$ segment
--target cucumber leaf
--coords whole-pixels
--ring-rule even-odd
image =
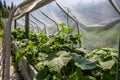
[[[68,65],[66,64],[70,61],[68,60],[71,60],[70,53],[65,51],[59,51],[59,52],[55,54],[55,53],[49,55],[46,60],[45,62],[45,66],[46,65],[51,68],[55,71],[60,72],[62,67],[66,65]]]
[[[93,62],[88,60],[80,55],[76,54],[77,53],[73,53],[71,54],[74,61],[75,61],[75,65],[78,67],[79,67],[83,70],[88,69],[92,69],[96,68],[97,64],[96,66],[96,62]]]

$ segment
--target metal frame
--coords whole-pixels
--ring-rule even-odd
[[[117,7],[115,2],[113,0],[109,0],[109,1],[118,14],[120,15],[120,11],[118,7]]]
[[[26,25],[21,24],[16,21],[16,26],[18,25],[24,27]],[[18,27],[16,27],[16,28],[17,28]],[[14,29],[15,29],[15,28],[14,27]]]
[[[119,36],[118,41],[119,39],[118,44],[118,60],[116,72],[116,80],[119,80],[120,72],[119,67],[120,69],[120,34],[119,32]]]
[[[80,33],[79,29],[79,25],[77,21],[64,10],[55,0],[56,5],[69,17],[76,23],[78,30],[78,35]]]
[[[30,13],[31,17],[32,17],[36,20],[44,25],[45,33],[46,35],[46,24],[35,17],[31,14]]]
[[[29,16],[29,12],[25,14],[25,30],[28,35],[29,33],[29,21],[30,17]]]
[[[56,5],[69,17],[76,23],[78,31],[78,34],[80,34],[79,27],[79,25],[77,21],[64,10],[55,0]],[[79,42],[79,47],[81,47],[81,43]],[[78,40],[80,41],[80,39]]]
[[[36,24],[38,23],[36,23],[30,19],[31,22],[36,25],[37,29],[38,28],[37,32],[39,33],[39,31],[42,32],[38,25]]]
[[[33,29],[34,31],[34,26],[30,23],[29,22],[30,25]],[[22,20],[25,22],[25,20],[23,18]],[[24,26],[25,28],[25,25]]]
[[[116,80],[119,80],[120,70],[119,71],[120,65],[120,32],[119,34],[118,38],[119,36],[118,41],[118,60],[116,72]],[[115,2],[113,0],[109,0],[109,1],[118,14],[120,15],[120,11],[118,7],[117,7]]]
[[[54,22],[57,27],[58,32],[59,30],[59,28],[57,22],[55,21],[46,14],[40,10],[40,11],[42,14],[53,22]]]
[[[18,28],[17,27],[17,20],[14,20],[14,29]]]
[[[38,26],[34,21],[30,20],[31,22],[37,26],[38,30],[39,30],[39,27]],[[28,23],[32,26],[33,29],[33,31],[35,27],[30,23]],[[26,21],[24,19],[21,20]],[[39,32],[40,31],[38,31],[38,32]]]

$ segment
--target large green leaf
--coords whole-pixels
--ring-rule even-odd
[[[85,79],[83,80],[97,80],[97,79],[91,76],[85,76]]]
[[[49,55],[46,60],[45,62],[45,66],[46,65],[54,70],[58,72],[60,72],[61,68],[67,64],[71,58],[70,55],[70,53],[65,51],[59,51],[59,52],[55,54],[55,53]]]
[[[45,53],[38,53],[38,58],[37,56],[38,63],[34,65],[36,66],[35,67],[38,71],[44,68],[45,67],[44,62],[45,61],[47,56],[49,55]]]
[[[103,62],[99,61],[100,67],[103,69],[111,69],[112,67],[115,63],[115,61],[111,60]]]
[[[105,61],[112,60],[116,60],[118,53],[117,55],[117,50],[116,49],[108,48],[100,48],[96,49],[86,56],[91,57],[89,58],[93,61]]]
[[[111,70],[106,70],[103,72],[103,76],[102,74],[101,80],[118,80],[120,79],[115,79],[116,77],[116,75],[112,75],[110,71]]]
[[[74,62],[75,60],[75,65],[79,67],[83,70],[88,69],[92,69],[96,68],[96,62],[92,62],[83,57],[82,56],[75,53],[70,54],[72,55]]]
[[[84,55],[88,54],[88,51],[86,49],[82,48],[75,48],[73,51],[78,54],[80,55]]]
[[[77,68],[75,72],[67,79],[70,80],[95,80],[97,79],[91,76],[87,76],[83,75],[83,72],[79,69],[81,68]]]
[[[45,80],[46,77],[47,79],[48,74],[47,74],[49,70],[48,68],[44,68],[43,70],[40,70],[34,79],[35,80]]]
[[[61,23],[61,24],[58,25],[62,27],[66,26],[66,24],[65,23]]]
[[[51,49],[49,44],[45,44],[41,46],[39,50],[42,52],[47,53],[51,53],[52,51],[52,49]]]
[[[82,70],[81,72],[80,68],[77,68],[75,72],[67,79],[70,80],[84,80],[84,76]]]
[[[72,29],[70,28],[65,28],[60,31],[63,33],[70,34],[72,31]]]

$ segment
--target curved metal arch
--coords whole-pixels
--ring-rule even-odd
[[[69,17],[76,23],[78,31],[78,34],[80,34],[79,25],[77,21],[64,10],[55,0],[56,5]],[[79,47],[81,47],[81,43],[79,42]],[[80,41],[80,39],[78,40]]]
[[[56,24],[57,28],[58,32],[59,31],[59,27],[56,21],[55,21],[42,11],[40,10],[41,13],[46,17]]]
[[[31,23],[30,25],[34,31],[34,27]]]
[[[31,23],[30,25],[33,30],[34,30],[34,27]]]
[[[23,26],[23,27],[25,26],[21,24],[16,21],[16,25]]]
[[[39,29],[41,33],[41,30],[37,24],[38,23],[36,23],[30,19],[30,21],[34,24],[35,24],[38,29],[37,32],[39,32]]]
[[[114,0],[109,0],[109,1],[118,14],[120,15],[120,11],[113,1]]]
[[[59,4],[59,2],[58,4],[55,0],[56,5],[69,17],[76,23],[78,30],[78,35],[80,33],[79,29],[79,25],[77,21],[64,10]]]
[[[36,20],[44,25],[45,33],[46,34],[47,33],[46,30],[46,24],[35,17],[31,14],[30,13],[31,17],[32,17]]]
[[[30,23],[29,22],[30,25],[33,29],[34,31],[34,26]],[[21,20],[26,21],[24,19]]]

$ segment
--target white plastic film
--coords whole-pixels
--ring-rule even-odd
[[[80,32],[83,36],[81,40],[82,40],[82,47],[86,48],[90,50],[91,50],[98,47],[110,47],[117,48],[118,33],[120,29],[120,16],[118,13],[108,0],[71,0],[57,0],[53,2],[31,13],[35,18],[41,21],[43,23],[41,23],[33,18],[33,17],[30,17],[31,20],[36,23],[41,30],[46,30],[47,34],[54,34],[58,31],[56,23],[59,24],[63,22],[66,23],[67,27],[69,27],[73,29],[73,34]],[[120,2],[119,0],[115,0],[117,7],[120,7],[118,4]],[[30,20],[31,25],[32,24],[34,28],[37,25],[33,24]],[[57,5],[56,2],[60,5],[60,7]],[[62,9],[60,8],[61,7],[62,7]],[[45,27],[46,25],[46,29]],[[59,28],[60,30],[60,27]]]
[[[112,6],[108,0],[87,0],[89,1],[83,0],[63,0],[65,1],[61,0],[57,0],[58,3],[64,8],[68,8],[72,15],[74,15],[75,18],[78,19],[79,22],[87,26],[88,27],[98,26],[102,26],[106,25],[111,22],[115,20],[118,20],[120,16],[119,14],[118,16],[118,14]]]

